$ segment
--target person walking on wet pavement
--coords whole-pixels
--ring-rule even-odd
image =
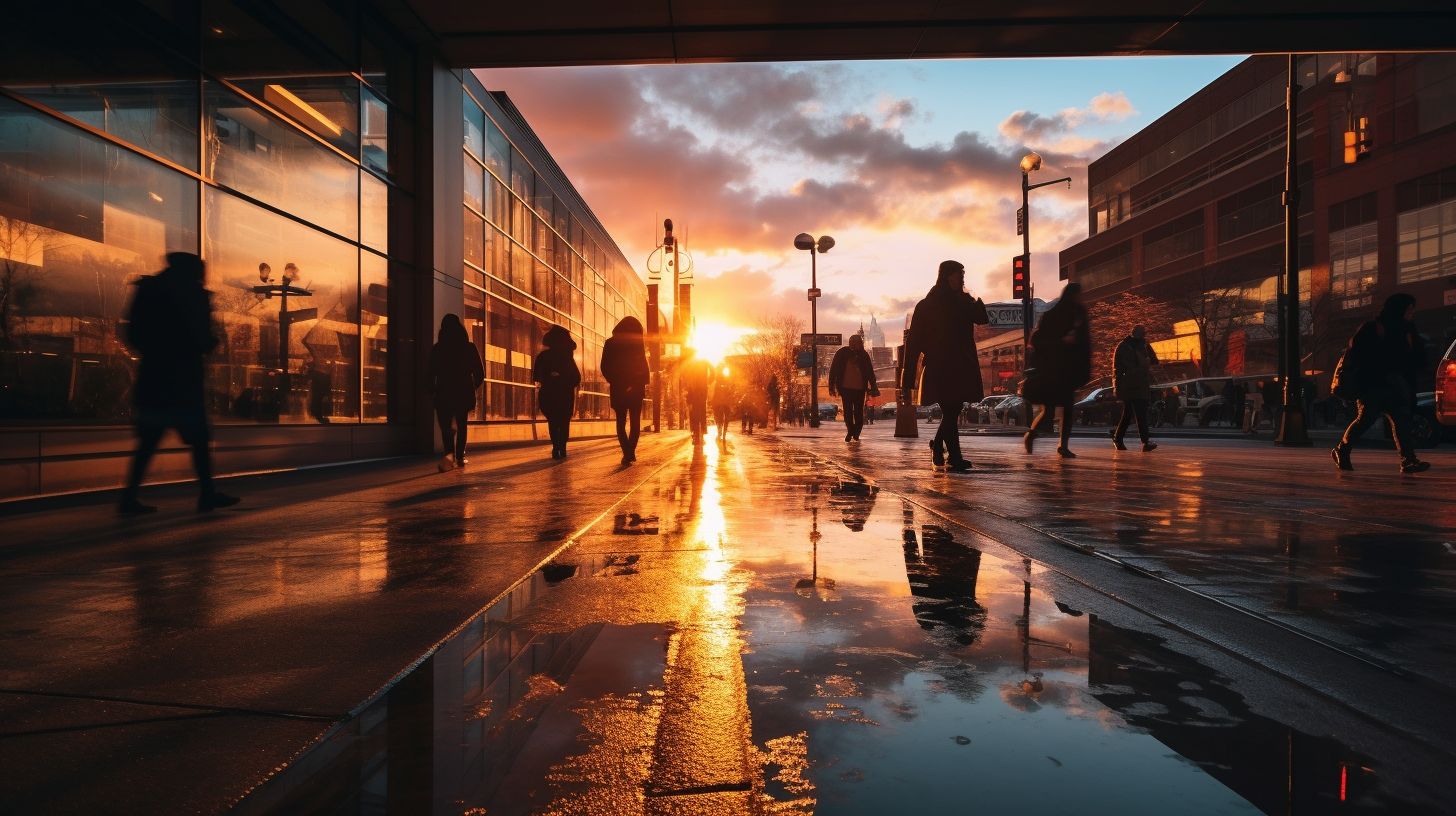
[[[1354,470],[1349,457],[1352,444],[1383,414],[1389,424],[1401,462],[1401,473],[1420,473],[1430,468],[1429,462],[1418,460],[1409,432],[1415,400],[1415,388],[1426,365],[1425,345],[1412,320],[1415,307],[1414,296],[1397,292],[1386,300],[1377,318],[1362,325],[1353,335],[1336,371],[1335,394],[1357,400],[1357,415],[1346,429],[1340,442],[1331,452],[1335,465],[1342,471]]]
[[[709,362],[696,354],[693,349],[686,349],[681,371],[681,381],[683,385],[688,410],[690,430],[694,446],[701,446],[706,435],[707,423],[707,406],[710,386],[713,379],[713,368]]]
[[[239,499],[215,490],[209,448],[210,432],[205,405],[205,358],[220,343],[213,330],[210,292],[204,288],[205,265],[196,254],[177,252],[167,254],[167,268],[137,281],[125,324],[125,342],[140,357],[133,394],[137,443],[118,508],[123,516],[154,512],[157,508],[141,503],[137,495],[149,464],[168,428],[175,429],[190,448],[200,491],[196,509],[204,512],[237,504]]]
[[[1026,453],[1032,453],[1035,437],[1051,422],[1056,408],[1060,407],[1062,415],[1058,454],[1064,458],[1075,458],[1069,447],[1075,392],[1087,382],[1091,374],[1091,344],[1087,310],[1080,300],[1081,285],[1073,282],[1066,285],[1057,303],[1043,315],[1032,338],[1033,368],[1023,386],[1026,402],[1043,406],[1023,439]]]
[[[781,400],[781,391],[777,376],[771,375],[766,387],[767,409],[767,425],[770,430],[777,430],[780,416]]]
[[[878,396],[879,392],[875,381],[872,362],[864,346],[864,338],[856,333],[849,338],[849,344],[837,350],[832,360],[828,377],[828,388],[831,397],[838,395],[842,399],[846,429],[845,442],[857,441],[865,423],[865,404],[867,396]]]
[[[577,347],[568,330],[561,326],[552,326],[541,338],[544,348],[536,357],[533,368],[533,380],[539,384],[538,401],[541,412],[547,419],[552,448],[552,459],[561,460],[566,458],[566,448],[570,432],[570,423],[575,404],[576,390],[582,380],[572,353]]]
[[[622,451],[622,465],[630,464],[636,460],[635,453],[640,436],[641,413],[646,387],[650,380],[650,371],[647,363],[643,327],[636,317],[627,316],[614,327],[611,337],[604,343],[600,368],[602,374],[609,384],[610,402],[615,414],[618,441]]]
[[[1152,396],[1151,379],[1151,367],[1159,362],[1153,349],[1146,339],[1146,328],[1139,325],[1133,328],[1131,333],[1118,344],[1114,353],[1113,380],[1115,396],[1123,403],[1122,413],[1112,435],[1113,443],[1117,450],[1125,450],[1124,437],[1131,421],[1135,418],[1144,453],[1157,448],[1157,444],[1150,441],[1148,423],[1148,407]]]
[[[473,344],[458,315],[451,313],[442,318],[437,339],[429,358],[429,380],[432,387],[436,416],[440,428],[444,453],[438,466],[442,472],[466,464],[467,422],[469,413],[475,404],[477,392],[484,380],[484,369],[478,349]]]
[[[962,473],[971,470],[971,464],[962,456],[957,421],[963,403],[980,401],[984,395],[974,335],[974,324],[988,322],[984,303],[965,292],[965,267],[957,261],[947,260],[939,265],[936,284],[914,309],[904,351],[905,361],[901,384],[901,402],[907,401],[919,383],[921,404],[939,404],[941,411],[941,420],[935,436],[930,444],[934,466],[948,464],[948,471]]]
[[[720,444],[725,444],[731,415],[736,405],[736,385],[731,376],[731,371],[726,365],[714,373],[713,400],[714,417],[717,428],[717,438]]]

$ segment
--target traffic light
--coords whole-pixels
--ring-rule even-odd
[[[1362,116],[1355,120],[1353,129],[1344,132],[1343,153],[1343,160],[1345,164],[1353,164],[1364,158],[1370,152],[1371,142],[1369,134],[1369,118]]]
[[[1028,295],[1028,267],[1026,254],[1013,257],[1012,268],[1012,298],[1016,300],[1025,300]]]

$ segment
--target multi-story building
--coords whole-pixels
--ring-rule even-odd
[[[1089,166],[1088,238],[1060,253],[1061,278],[1080,281],[1095,312],[1095,304],[1133,290],[1168,305],[1168,326],[1149,327],[1166,335],[1179,323],[1206,374],[1274,372],[1277,364],[1276,316],[1284,254],[1282,193],[1285,162],[1285,58],[1252,56]],[[1434,342],[1449,337],[1456,308],[1456,54],[1323,54],[1299,59],[1298,132],[1302,325],[1302,369],[1326,377],[1351,331],[1396,290],[1418,298],[1417,325]]]
[[[531,358],[547,325],[564,325],[576,339],[583,374],[580,433],[606,433],[604,390],[595,369],[603,338],[617,319],[645,311],[645,288],[612,239],[507,98],[487,92],[471,74],[447,67],[428,38],[370,4],[256,4],[219,0],[157,4],[119,0],[67,16],[64,4],[27,4],[7,12],[7,50],[0,57],[0,498],[119,484],[130,449],[130,393],[136,362],[120,336],[132,282],[162,268],[166,252],[195,252],[205,260],[221,346],[209,359],[208,408],[215,423],[218,472],[224,473],[425,452],[436,442],[426,376],[429,349],[443,314],[461,314],[483,354],[489,375],[469,434],[474,441],[539,436],[530,376]],[[184,450],[165,449],[153,468],[156,479],[191,475]]]

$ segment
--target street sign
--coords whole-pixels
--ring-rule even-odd
[[[808,300],[812,301],[822,296],[822,289],[815,287],[817,288],[811,288],[807,290],[807,296]]]
[[[1016,214],[1016,235],[1020,236],[1025,233],[1025,208],[1018,208]]]
[[[809,333],[803,333],[801,336],[801,343],[805,345],[838,346],[844,345],[842,334],[836,333],[832,334],[826,333],[819,333],[815,341],[816,335]]]
[[[1008,306],[987,304],[987,311],[990,328],[1014,328],[1023,326],[1024,310],[1020,304]]]
[[[811,368],[814,364],[814,352],[805,350],[797,352],[796,357],[796,367],[800,369],[806,369]]]

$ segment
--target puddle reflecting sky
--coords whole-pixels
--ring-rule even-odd
[[[246,811],[505,813],[883,813],[906,812],[1137,813],[1340,812],[1397,808],[1378,787],[1378,767],[1332,740],[1307,736],[1252,712],[1217,673],[1148,633],[1116,626],[1049,596],[1038,565],[985,553],[909,503],[780,451],[745,445],[671,466],[570,551],[469,623],[414,672],[242,804]]]

